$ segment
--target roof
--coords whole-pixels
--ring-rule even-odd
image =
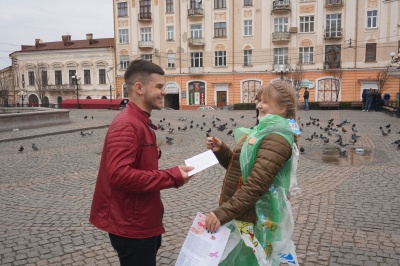
[[[81,49],[102,48],[115,47],[114,38],[102,38],[100,39],[96,39],[74,40],[51,42],[38,42],[37,45],[21,45],[21,50],[13,52],[12,54],[19,52],[45,51],[52,50],[60,50]]]

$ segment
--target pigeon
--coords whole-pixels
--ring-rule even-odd
[[[302,145],[299,150],[301,152],[299,153],[304,153],[305,151],[304,147]]]
[[[174,128],[169,128],[168,132],[171,134],[172,133],[173,133]]]
[[[203,114],[202,117],[205,117],[205,114]]]
[[[210,129],[205,132],[209,133],[211,132],[211,128],[208,128]]]
[[[32,149],[36,151],[38,151],[38,148],[36,144],[34,143],[32,143]]]
[[[83,138],[85,135],[86,134],[82,131],[80,131],[80,134]]]
[[[93,115],[92,117],[91,115],[91,119],[94,119]]]
[[[347,132],[347,128],[346,130],[343,126],[342,128],[342,132],[345,133]]]
[[[329,138],[326,138],[324,141],[325,144],[329,143]]]
[[[25,148],[21,145],[18,151],[21,152],[23,152],[24,149]]]
[[[231,135],[233,132],[233,130],[229,130],[227,133],[227,135]]]
[[[390,128],[391,124],[389,124],[384,127],[389,128]]]
[[[388,136],[388,133],[384,132],[384,130],[380,131],[382,132],[382,136]]]
[[[87,119],[87,116],[85,116],[84,119]]]
[[[243,119],[244,117],[244,115],[243,115],[239,118]]]
[[[207,131],[206,133],[206,137],[210,137],[210,135]]]
[[[234,121],[234,118],[228,118],[232,121]]]

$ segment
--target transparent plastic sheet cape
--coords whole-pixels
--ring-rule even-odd
[[[258,218],[257,223],[253,228],[254,236],[262,247],[265,253],[260,255],[254,248],[247,247],[243,240],[237,242],[237,236],[234,235],[241,233],[234,227],[231,234],[232,239],[236,239],[236,245],[228,256],[220,265],[278,265],[281,263],[287,263],[290,265],[298,265],[294,245],[290,238],[294,229],[294,222],[290,203],[287,198],[290,189],[297,186],[297,181],[291,182],[292,164],[293,155],[284,165],[280,171],[275,177],[269,191],[264,194],[258,201],[255,207]],[[266,135],[273,133],[279,134],[285,138],[292,147],[294,142],[293,132],[286,119],[276,115],[266,115],[259,121],[259,125],[252,129],[246,128],[238,128],[235,132],[235,139],[238,143],[243,137],[247,137],[243,145],[240,156],[240,162],[243,180],[245,183],[250,173],[255,161],[259,146]],[[247,260],[239,259],[247,256]],[[250,139],[252,139],[252,144],[248,144]]]

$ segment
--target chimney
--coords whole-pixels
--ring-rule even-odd
[[[38,48],[41,42],[41,39],[35,39],[35,47]]]
[[[69,41],[71,41],[71,35],[62,35],[62,40],[65,46],[66,46]]]
[[[92,40],[93,38],[93,34],[91,33],[87,33],[86,36],[87,41],[88,40]]]

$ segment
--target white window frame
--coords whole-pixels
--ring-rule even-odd
[[[226,66],[226,51],[215,51],[214,54],[214,66]]]
[[[173,41],[174,39],[174,26],[169,26],[165,27],[167,28],[167,41]]]
[[[253,23],[252,25],[253,20],[244,20],[243,22],[244,27],[243,30],[244,28],[243,36],[253,36]]]
[[[167,68],[175,68],[175,54],[173,53],[167,53]]]
[[[191,24],[190,27],[191,34],[191,38],[202,38],[202,24]]]
[[[117,9],[118,17],[123,17],[128,16],[128,3],[126,2],[120,2],[122,3],[117,3]]]
[[[129,55],[120,55],[119,61],[120,63],[119,62],[120,67],[119,69],[123,70],[127,69],[127,68],[129,64]]]
[[[129,43],[129,33],[128,29],[119,29],[119,43],[122,44]]]
[[[151,32],[152,28],[150,27],[146,27],[144,28],[140,28],[141,40],[142,42],[151,41],[152,41],[152,30]]]
[[[329,33],[334,33],[339,36],[338,33],[341,33],[342,27],[342,15],[341,13],[338,13],[334,14],[327,14],[326,17],[326,28]]]
[[[287,64],[288,58],[288,47],[283,47],[285,48],[274,48],[274,64],[278,64],[280,65]]]
[[[248,49],[244,50],[244,66],[252,66],[252,51],[251,49]]]
[[[314,62],[314,47],[299,47],[299,63],[304,64],[313,64]]]
[[[152,54],[142,54],[141,57],[142,60],[146,60],[150,62],[152,62]]]
[[[314,32],[314,27],[315,23],[314,19],[314,15],[309,15],[311,16],[300,16],[300,21],[299,26],[300,24],[300,28],[299,32],[304,33],[310,33]]]
[[[371,11],[367,11],[367,28],[378,28],[378,11],[376,10],[369,10]]]
[[[191,61],[191,67],[203,67],[203,52],[192,52],[190,53]]]
[[[278,18],[274,18],[274,32],[288,32],[289,26],[289,18],[287,17],[280,17]]]

